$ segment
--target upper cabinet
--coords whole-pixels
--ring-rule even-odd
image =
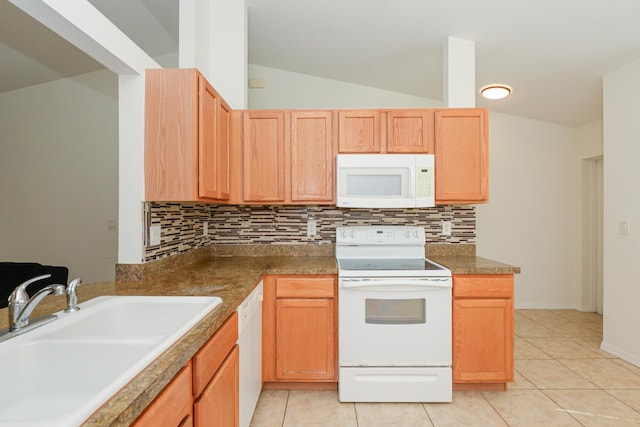
[[[196,69],[154,69],[146,71],[145,114],[145,200],[156,201],[213,201],[228,200],[230,196],[230,185],[229,181],[230,161],[231,108]]]
[[[334,159],[332,113],[325,111],[315,111],[311,112],[291,112],[290,156],[291,164],[290,172],[291,186],[291,202],[333,202],[334,184]]]
[[[446,109],[436,110],[434,118],[435,138],[435,172],[436,204],[465,204],[486,203],[488,199],[488,113],[486,109],[472,108],[468,109]]]
[[[243,142],[242,155],[243,171],[242,175],[243,189],[243,201],[264,203],[269,202],[276,202],[283,203],[285,199],[285,114],[281,111],[248,111],[243,114]]]
[[[386,149],[387,153],[434,153],[433,140],[433,113],[429,110],[395,110],[386,112],[387,120],[387,140]]]
[[[380,138],[381,134],[380,121],[380,112],[371,110],[354,110],[350,111],[338,111],[338,126],[339,130],[338,149],[339,153],[375,153],[380,152]]]
[[[343,153],[433,153],[433,111],[425,109],[419,109],[413,110],[400,109],[396,110],[350,110],[338,111],[338,152]]]
[[[307,203],[328,204],[335,204],[334,189],[334,156],[333,113],[326,111],[275,111],[245,111],[243,115],[242,158],[242,194],[241,203],[303,204]]]

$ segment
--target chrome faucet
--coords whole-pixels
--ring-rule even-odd
[[[69,313],[77,311],[81,308],[77,306],[78,301],[77,292],[77,288],[82,282],[80,278],[76,278],[69,283],[66,288],[66,293],[67,307],[64,311],[65,313]]]
[[[8,301],[9,321],[9,330],[13,332],[17,331],[29,325],[30,320],[29,317],[35,308],[43,298],[50,294],[61,295],[65,292],[65,286],[57,284],[47,286],[37,292],[30,298],[25,289],[32,283],[51,277],[50,273],[45,275],[38,276],[26,281],[15,288],[9,297]]]

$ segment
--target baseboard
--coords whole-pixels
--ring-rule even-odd
[[[601,349],[630,363],[640,368],[640,356],[633,354],[621,349],[618,347],[610,344],[603,340],[600,347]]]
[[[578,305],[566,303],[520,303],[516,302],[514,306],[516,310],[517,309],[568,309],[581,311],[581,309]]]

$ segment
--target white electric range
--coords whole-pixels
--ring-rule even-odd
[[[452,397],[451,293],[452,289],[451,272],[446,268],[424,257],[425,233],[423,227],[387,226],[359,226],[355,227],[338,227],[336,233],[336,257],[338,265],[339,347],[339,400],[345,402],[450,402]]]

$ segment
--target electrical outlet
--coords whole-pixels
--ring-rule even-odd
[[[630,235],[630,221],[628,220],[621,220],[619,223],[619,231],[621,235]]]
[[[204,222],[203,225],[203,236],[206,237],[209,235],[208,228],[208,222]]]
[[[452,227],[451,221],[442,221],[442,230],[441,234],[445,236],[451,236],[451,225]]]
[[[152,246],[160,245],[161,243],[161,226],[159,225],[154,225],[149,227],[149,244]]]
[[[314,237],[317,233],[317,224],[315,219],[308,219],[307,224],[307,237]]]

